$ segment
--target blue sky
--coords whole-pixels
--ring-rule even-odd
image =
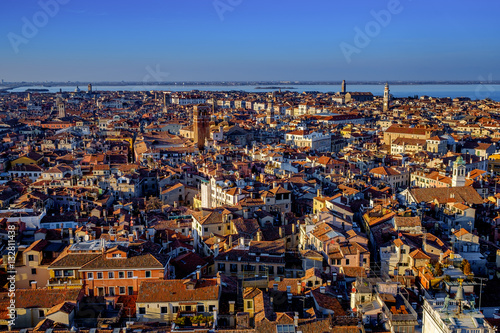
[[[7,81],[118,81],[257,80],[477,80],[490,77],[500,81],[499,57],[500,53],[500,22],[497,17],[500,7],[499,1],[427,0],[353,1],[309,0],[149,0],[145,1],[67,0],[1,0],[0,6],[0,79]],[[386,13],[381,23],[377,22],[373,13]]]

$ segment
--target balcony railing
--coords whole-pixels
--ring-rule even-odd
[[[64,285],[71,286],[82,286],[84,283],[83,279],[62,278],[61,278],[50,278],[47,284],[48,287],[54,287],[58,286],[63,287]]]
[[[414,310],[411,306],[402,295],[398,293],[399,294],[395,297],[401,297],[403,300],[405,305],[405,309],[406,309],[408,313],[406,314],[397,314],[392,312],[387,306],[385,302],[381,300],[379,295],[378,299],[379,303],[382,305],[384,313],[385,314],[389,321],[417,321],[417,315]]]

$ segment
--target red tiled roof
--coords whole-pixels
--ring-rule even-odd
[[[143,281],[140,287],[136,303],[154,303],[167,302],[194,301],[218,300],[220,293],[220,286],[217,282],[217,279],[206,279],[194,280],[189,279],[185,280],[165,280]]]
[[[388,175],[397,175],[401,174],[397,171],[389,167],[381,166],[383,167],[379,167],[371,169],[369,172],[373,174]]]

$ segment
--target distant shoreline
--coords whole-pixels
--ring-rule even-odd
[[[298,89],[295,87],[279,86],[271,86],[263,87],[257,86],[259,87],[255,87],[255,89]]]
[[[25,92],[49,92],[49,89],[41,89],[29,88],[31,89],[26,89]]]
[[[207,86],[256,86],[256,89],[298,89],[293,86],[301,85],[300,86],[308,85],[312,86],[325,85],[340,86],[341,82],[328,81],[324,82],[320,81],[299,81],[283,83],[268,81],[214,82],[158,82],[150,84],[144,84],[144,82],[119,82],[106,81],[102,82],[90,82],[94,86],[173,86],[177,87],[182,86],[198,86],[202,87]],[[487,85],[493,85],[500,84],[500,81],[409,81],[388,81],[389,85],[400,86],[412,85],[416,86],[425,85],[476,85],[480,84]],[[45,87],[64,86],[77,86],[86,87],[89,82],[76,81],[72,82],[11,82],[0,84],[0,90],[9,90],[22,87],[37,86]],[[386,81],[348,81],[347,85],[384,85]]]

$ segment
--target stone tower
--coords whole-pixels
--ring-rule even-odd
[[[453,166],[452,187],[461,187],[465,186],[465,181],[466,169],[465,162],[461,156],[459,156],[453,164]]]
[[[210,118],[210,106],[204,104],[194,105],[193,114],[193,124],[194,140],[199,150],[203,150],[205,145],[206,140],[209,138],[210,130],[210,124],[209,126]]]
[[[66,117],[65,106],[63,100],[61,98],[57,98],[56,103],[56,104],[58,111],[58,118],[62,118]]]
[[[342,93],[346,93],[346,84],[345,80],[342,80],[341,91]]]
[[[88,93],[92,93],[92,84],[89,83],[88,86]]]
[[[269,101],[268,104],[266,112],[266,122],[268,125],[274,122],[274,103],[273,101]]]
[[[387,111],[389,110],[390,102],[390,98],[389,87],[388,83],[386,83],[384,91],[383,104],[383,111]]]
[[[168,93],[164,93],[163,100],[163,108],[164,112],[166,112],[168,107],[170,104],[170,94]]]

